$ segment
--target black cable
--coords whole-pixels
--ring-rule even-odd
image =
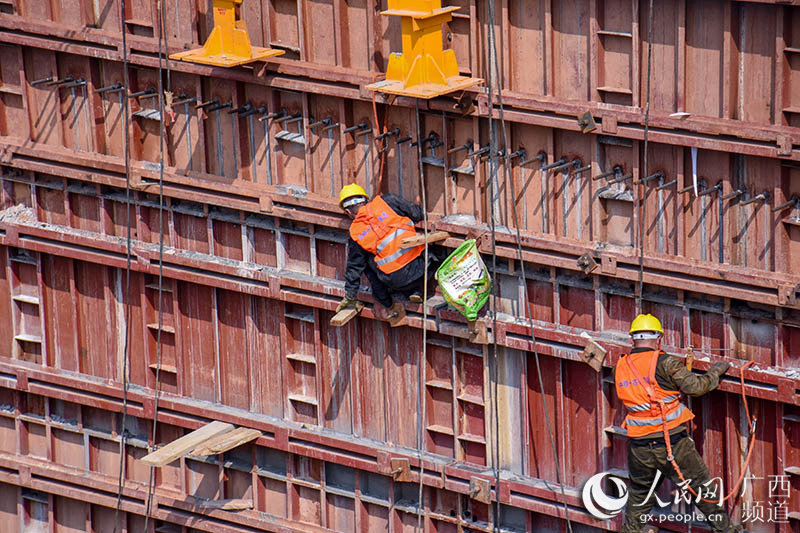
[[[124,157],[126,193],[126,267],[125,310],[125,324],[122,377],[123,387],[122,418],[120,436],[118,486],[115,510],[115,520],[114,533],[119,530],[119,523],[122,495],[125,477],[126,435],[128,392],[128,372],[130,341],[130,322],[131,298],[130,289],[132,245],[131,214],[130,161],[129,119],[128,92],[129,85],[126,30],[124,22],[122,22],[122,55],[123,71],[122,112],[123,117]],[[121,21],[125,21],[126,0],[121,0],[120,5]]]
[[[158,314],[156,340],[156,363],[152,436],[151,442],[154,447],[157,436],[157,424],[160,394],[160,375],[162,359],[162,345],[161,341],[163,321],[163,261],[164,241],[163,222],[164,200],[163,188],[164,166],[164,135],[165,119],[164,114],[163,59],[164,53],[162,49],[162,37],[165,33],[164,14],[162,1],[158,45],[158,61],[159,75],[158,80],[159,124],[159,150],[160,154],[159,171],[159,262],[158,285]],[[149,471],[148,489],[146,503],[144,531],[148,531],[148,524],[152,509],[152,504],[155,480],[155,467],[151,465]]]
[[[646,99],[644,133],[644,138],[643,171],[646,176],[648,170],[648,156],[649,140],[648,138],[649,128],[651,81],[652,46],[653,38],[653,0],[649,0],[649,4],[647,73],[646,92]],[[646,184],[642,184],[641,195],[642,193],[639,226],[640,237],[639,256],[639,265],[636,300],[638,314],[644,313],[643,304],[643,262],[645,243],[645,220],[647,212],[647,193],[648,189]]]
[[[572,528],[561,469],[560,461],[552,428],[550,423],[549,410],[545,396],[537,342],[533,325],[533,315],[530,308],[530,303],[527,292],[527,285],[521,243],[521,237],[517,215],[515,187],[510,172],[510,163],[507,159],[505,167],[506,180],[510,183],[511,191],[513,216],[516,233],[516,243],[520,267],[519,271],[523,288],[523,293],[527,318],[530,322],[530,331],[538,380],[546,425],[556,466],[556,473],[557,481],[560,487],[567,526],[567,530],[572,533]],[[496,59],[496,45],[494,37],[494,0],[489,0],[489,21],[490,45],[495,56],[494,69],[495,75],[499,80],[500,74]],[[500,119],[505,147],[510,147],[504,117],[504,108],[502,100],[502,82],[497,89]],[[492,88],[490,83],[489,90],[489,108],[490,124],[493,116]],[[493,226],[493,254],[497,255],[494,249],[494,223]],[[490,135],[494,129],[490,128]],[[507,155],[509,150],[505,150]]]
[[[418,383],[418,400],[420,404],[418,412],[419,416],[418,435],[419,467],[418,508],[417,523],[415,531],[419,531],[424,513],[423,492],[425,437],[423,426],[426,421],[426,406],[425,399],[426,395],[422,392],[426,382],[423,376],[426,367],[427,355],[427,318],[428,260],[429,253],[428,246],[428,227],[426,193],[424,174],[424,167],[422,159],[422,143],[418,141],[417,146],[421,193],[425,241],[424,247],[423,308],[423,315],[422,322],[423,330],[422,341],[423,345],[422,356],[419,362]],[[419,100],[416,98],[416,115],[417,139],[421,139],[421,122],[419,108]]]

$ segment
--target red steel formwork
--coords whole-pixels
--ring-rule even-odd
[[[739,361],[755,361],[743,376],[758,422],[746,490],[732,508],[740,519],[762,503],[764,520],[749,523],[753,531],[800,532],[800,357],[793,345],[800,336],[798,254],[800,175],[800,7],[795,2],[655,1],[647,169],[643,168],[647,65],[648,1],[495,1],[506,137],[496,148],[526,156],[480,159],[450,148],[489,145],[489,116],[501,118],[497,97],[479,89],[427,101],[376,98],[365,88],[400,46],[400,24],[380,15],[380,1],[246,0],[241,9],[252,43],[287,51],[267,65],[222,69],[172,61],[162,64],[162,82],[181,102],[161,121],[157,98],[131,98],[127,123],[121,91],[96,92],[123,82],[123,54],[129,65],[129,94],[159,87],[159,3],[131,0],[121,21],[119,0],[0,0],[0,318],[0,531],[142,531],[149,471],[140,461],[151,443],[156,371],[161,382],[156,443],[167,443],[213,419],[259,429],[263,437],[217,457],[182,459],[157,471],[149,529],[156,531],[412,531],[420,508],[427,531],[537,531],[565,530],[560,477],[575,530],[618,529],[620,521],[596,521],[584,508],[579,490],[591,475],[607,470],[625,477],[627,444],[609,370],[628,346],[626,328],[635,315],[640,275],[643,307],[663,319],[668,351],[695,350],[700,371],[722,358],[735,363],[717,391],[693,402],[695,440],[710,469],[729,488],[739,476],[748,431],[739,389]],[[432,225],[451,232],[450,247],[496,214],[496,243],[485,233],[477,241],[487,260],[496,253],[497,321],[482,318],[498,346],[469,343],[466,323],[455,313],[407,305],[408,325],[392,330],[369,309],[342,329],[327,325],[342,294],[347,222],[337,207],[338,189],[350,182],[419,201],[423,181]],[[488,1],[463,1],[443,35],[465,75],[486,77]],[[164,43],[172,53],[202,43],[211,28],[210,2],[166,1]],[[587,331],[611,353],[600,374],[581,362]],[[548,171],[523,161],[539,154],[589,169]],[[445,144],[418,157],[416,148],[396,140],[434,134]],[[252,509],[233,512],[210,508],[209,500],[252,499]],[[540,389],[524,298],[531,304],[544,388]],[[599,128],[585,135],[576,117],[591,111]],[[527,290],[521,284],[514,226],[519,227]],[[499,513],[472,487],[488,483]],[[196,112],[194,104],[216,100],[229,108]],[[692,149],[696,149],[698,197],[686,189],[693,184]],[[120,513],[115,512],[121,463],[125,480]],[[577,262],[587,253],[598,265],[586,275]],[[227,111],[249,105],[264,111],[243,117]],[[281,109],[296,121],[258,120]],[[775,496],[774,475],[789,485],[786,497]],[[326,130],[307,126],[326,117],[336,126]],[[123,155],[126,134],[132,151],[128,175]],[[421,462],[416,435],[422,424],[425,455]],[[546,426],[553,429],[559,460],[554,459]],[[768,521],[778,507],[787,511],[786,521]],[[363,121],[370,127],[354,135],[343,131]],[[384,126],[401,134],[375,141]],[[163,128],[166,145],[162,173],[159,137]],[[123,368],[131,384],[123,407]],[[420,475],[425,488],[421,507],[416,493]],[[62,87],[34,81],[73,79]],[[632,183],[659,172],[646,186]]]

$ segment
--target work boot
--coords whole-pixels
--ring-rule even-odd
[[[409,302],[414,303],[422,303],[423,301],[422,295],[418,292],[416,291],[411,294],[410,294],[408,298]]]

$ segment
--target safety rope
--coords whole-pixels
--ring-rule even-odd
[[[500,120],[506,155],[505,173],[506,181],[511,189],[511,201],[513,220],[515,230],[517,254],[520,266],[519,270],[520,282],[523,288],[523,297],[525,301],[525,319],[529,322],[531,341],[536,368],[539,388],[542,399],[543,412],[556,468],[556,478],[561,493],[567,530],[572,533],[572,528],[561,468],[560,460],[553,430],[550,422],[549,409],[546,402],[536,336],[533,325],[533,317],[528,292],[521,242],[521,236],[516,205],[517,200],[513,178],[511,174],[509,154],[509,143],[506,125],[504,118],[504,107],[502,97],[502,81],[500,81],[497,91]],[[495,76],[500,79],[500,72],[496,57],[496,44],[494,34],[494,0],[489,0],[489,37],[490,47],[495,55],[494,66]],[[493,104],[492,97],[493,89],[491,81],[488,85],[490,136],[493,131]],[[492,241],[493,256],[496,256],[494,237],[494,217],[492,223]],[[492,331],[496,348],[496,315],[495,311],[495,327]],[[495,154],[495,149],[491,148]]]
[[[164,2],[160,1],[160,14],[158,48],[158,96],[160,121],[159,126],[159,245],[158,298],[158,312],[156,342],[156,363],[154,401],[154,409],[151,444],[155,446],[157,435],[157,428],[160,393],[160,375],[162,360],[163,293],[163,263],[164,241],[163,223],[164,201],[163,185],[164,171],[164,137],[166,122],[164,100],[163,73],[163,62],[165,53],[168,49],[166,43]],[[148,531],[147,527],[150,519],[155,481],[155,467],[151,465],[149,469],[148,488],[146,502],[145,520],[144,531]],[[170,75],[168,71],[168,84]]]
[[[131,277],[132,238],[130,170],[129,110],[128,102],[129,80],[128,69],[126,29],[124,22],[120,25],[122,29],[122,52],[123,74],[122,100],[123,130],[123,137],[126,196],[126,258],[125,319],[122,379],[123,384],[122,413],[119,454],[117,495],[115,509],[115,520],[114,533],[120,530],[120,515],[122,496],[126,474],[126,435],[128,396],[128,374],[130,343]],[[120,20],[124,21],[126,17],[126,0],[120,0]]]
[[[428,224],[426,194],[426,189],[424,175],[424,167],[422,159],[421,124],[418,98],[416,101],[416,116],[417,146],[421,193],[424,231],[424,262],[422,316],[423,331],[422,336],[422,356],[419,362],[418,381],[418,400],[420,408],[418,412],[418,442],[419,464],[419,478],[417,510],[417,522],[415,530],[419,532],[424,513],[423,494],[425,440],[424,427],[426,420],[426,404],[425,400],[426,394],[422,394],[425,383],[424,374],[427,362],[427,309],[429,252],[428,239]]]
[[[749,466],[755,440],[755,430],[756,418],[751,418],[746,394],[744,378],[744,370],[753,365],[755,361],[747,361],[740,369],[740,380],[741,394],[750,433],[747,452],[738,479],[729,493],[721,499],[710,500],[700,496],[687,482],[673,455],[669,432],[667,425],[667,416],[665,403],[656,393],[651,383],[643,378],[636,367],[631,361],[628,355],[623,358],[634,376],[644,387],[651,404],[658,404],[661,414],[663,436],[664,436],[667,454],[667,458],[681,481],[696,498],[708,503],[721,503],[732,497],[737,491]]]
[[[645,122],[644,127],[643,170],[644,175],[648,175],[649,135],[649,125],[651,94],[651,68],[652,58],[653,24],[654,17],[653,0],[649,0],[648,27],[648,44],[646,90]],[[645,221],[647,213],[647,183],[639,179],[641,196],[639,214],[639,263],[636,296],[636,302],[637,310],[639,314],[643,313],[643,263],[645,243]]]

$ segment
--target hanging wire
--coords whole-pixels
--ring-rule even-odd
[[[653,7],[653,0],[649,0],[648,27],[648,44],[647,67],[646,98],[644,131],[643,166],[643,172],[646,176],[648,172],[649,137],[649,126],[651,91],[651,69],[652,57],[653,23],[654,14]],[[636,298],[637,312],[640,314],[644,312],[643,307],[643,263],[645,243],[645,220],[647,212],[647,185],[640,181],[641,187],[640,215],[639,220],[639,267],[637,285]]]
[[[120,0],[120,18],[122,22],[122,52],[123,74],[122,103],[124,150],[125,182],[126,188],[126,260],[124,336],[122,379],[123,383],[122,414],[120,437],[117,496],[115,508],[115,520],[114,533],[120,530],[120,513],[122,496],[126,474],[126,435],[128,392],[128,374],[130,343],[131,277],[132,235],[131,206],[132,200],[130,182],[130,156],[128,92],[129,88],[126,29],[124,24],[126,9],[126,0]]]
[[[166,47],[165,21],[164,3],[160,2],[158,50],[158,96],[160,121],[159,126],[159,153],[160,157],[159,168],[159,260],[158,283],[158,314],[156,340],[156,363],[154,401],[154,411],[151,444],[155,446],[157,431],[160,391],[160,375],[162,360],[163,293],[163,262],[164,240],[163,224],[164,202],[163,186],[164,168],[164,141],[165,117],[163,75],[164,71],[163,63]],[[148,489],[146,503],[144,531],[148,531],[147,527],[151,516],[153,496],[155,481],[155,467],[151,465],[149,469]],[[168,71],[168,85],[170,75]]]
[[[506,180],[511,187],[512,207],[516,237],[517,254],[520,265],[519,273],[525,301],[526,318],[529,322],[531,338],[540,392],[543,398],[542,404],[548,433],[553,455],[556,465],[556,475],[562,497],[567,530],[572,533],[572,527],[558,452],[552,427],[550,422],[549,409],[544,398],[545,393],[536,338],[533,325],[533,315],[531,311],[527,290],[527,285],[521,243],[521,239],[516,206],[516,196],[514,184],[510,169],[510,163],[507,158],[505,168]],[[491,50],[495,57],[494,66],[495,78],[500,79],[499,67],[496,60],[496,45],[494,35],[494,0],[489,0],[489,41]],[[504,108],[502,98],[502,82],[498,82],[497,91],[500,119],[502,130],[504,145],[510,147],[504,116]],[[488,87],[489,97],[489,117],[491,125],[493,120],[492,85],[491,82]],[[493,263],[496,255],[494,237],[494,218],[492,224],[492,235]],[[493,331],[494,342],[496,350],[496,335]],[[490,136],[494,131],[494,127],[490,126]],[[496,323],[496,309],[495,311],[495,325]],[[506,150],[507,155],[510,150]]]
[[[426,422],[426,404],[423,389],[426,381],[424,375],[427,359],[427,310],[428,288],[428,259],[429,255],[428,238],[428,226],[426,192],[423,160],[422,162],[421,122],[418,99],[416,99],[416,121],[418,162],[419,168],[425,242],[424,246],[423,307],[422,322],[423,329],[422,338],[422,356],[419,362],[418,383],[418,400],[419,404],[418,415],[418,433],[419,475],[417,521],[415,531],[419,531],[422,523],[424,513],[423,494],[425,435],[423,426]]]

